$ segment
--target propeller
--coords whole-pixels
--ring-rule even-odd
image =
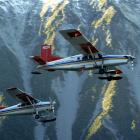
[[[52,98],[49,98],[51,109],[53,112],[53,114],[55,110],[54,106],[56,103],[56,101],[51,99]]]
[[[129,59],[131,67],[132,72],[134,69],[134,61],[135,57],[134,56],[130,56]]]
[[[130,62],[132,72],[134,69],[134,59],[137,58],[132,55],[126,55],[128,56],[124,56],[128,59],[128,62]]]
[[[130,50],[130,54],[129,52],[130,56],[129,59],[131,67],[132,72],[134,69],[134,59],[137,58],[133,56],[135,56],[135,54],[133,50],[131,52]]]
[[[131,69],[133,72],[134,68],[134,61],[133,60],[129,63],[131,63]]]

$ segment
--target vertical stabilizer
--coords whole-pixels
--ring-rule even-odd
[[[61,59],[61,58],[57,56],[53,56],[52,54],[52,50],[51,45],[50,45],[45,44],[41,46],[41,56],[31,56],[32,59],[41,65],[43,65],[47,63],[48,62],[57,60]]]

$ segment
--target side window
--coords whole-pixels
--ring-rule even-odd
[[[89,56],[89,60],[93,60],[93,58],[90,54]]]
[[[78,62],[80,59],[80,57],[77,57]]]
[[[25,105],[26,104],[22,103],[17,106],[20,107],[21,107]]]
[[[19,104],[18,107],[21,107],[21,104]]]

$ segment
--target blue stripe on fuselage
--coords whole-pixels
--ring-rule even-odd
[[[104,58],[125,58],[125,55],[105,55],[101,56]]]
[[[60,62],[58,61],[53,63],[53,62],[47,65],[50,66],[59,65],[63,64],[67,64],[79,62],[83,62],[86,61],[84,62],[93,61],[92,59],[82,60],[72,60],[68,59],[70,60],[61,60]],[[124,55],[105,55],[103,56],[102,57],[102,58],[95,58],[95,61],[100,60],[104,59],[103,58],[108,59],[112,59],[116,58],[117,60],[118,58],[122,59],[120,58],[125,59]]]
[[[25,106],[21,107],[19,107],[11,109],[6,109],[8,110],[4,109],[6,110],[0,110],[0,113],[3,113],[15,111],[23,109],[32,109],[33,108],[32,105],[27,106],[23,107]],[[35,105],[36,108],[41,107],[43,107],[47,105],[47,104],[43,105]]]

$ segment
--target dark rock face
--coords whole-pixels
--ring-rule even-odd
[[[50,139],[55,140],[75,140],[82,139],[90,140],[94,139],[117,140],[136,140],[140,137],[139,130],[140,125],[139,122],[139,98],[139,73],[140,67],[139,63],[140,25],[140,20],[139,16],[140,12],[140,3],[138,0],[126,1],[109,1],[105,0],[101,1],[93,1],[95,0],[83,1],[66,0],[47,3],[45,8],[45,1],[34,1],[24,0],[19,2],[18,0],[9,1],[0,1],[0,49],[1,53],[0,58],[0,63],[1,67],[0,72],[0,87],[3,92],[10,86],[16,86],[26,90],[28,92],[30,92],[40,99],[45,100],[50,96],[57,99],[57,118],[56,123],[52,123],[43,125],[35,122],[32,118],[28,116],[8,117],[0,122],[0,135],[2,140],[8,140],[12,139],[17,140],[33,139],[38,140]],[[86,72],[82,73],[76,72],[65,72],[59,71],[50,73],[50,71],[38,76],[32,76],[30,73],[34,65],[27,57],[34,54],[39,54],[40,49],[39,45],[45,43],[53,44],[55,49],[54,53],[65,57],[78,53],[68,42],[63,39],[59,32],[60,29],[66,29],[68,28],[77,28],[81,30],[98,49],[109,54],[131,54],[136,56],[136,63],[133,72],[126,66],[121,67],[124,72],[124,78],[117,82],[109,82],[109,83],[98,80],[96,75],[92,74],[92,72]],[[5,93],[6,98],[5,103],[9,105],[14,104],[15,100],[12,99]]]

